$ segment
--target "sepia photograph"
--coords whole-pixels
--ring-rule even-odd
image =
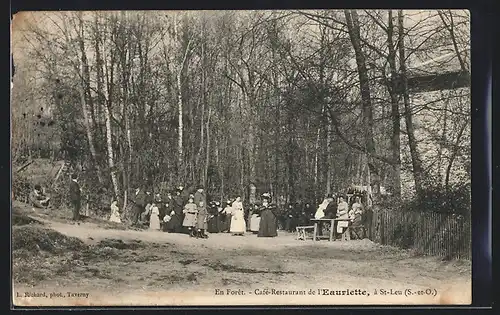
[[[117,306],[181,306],[414,305],[470,305],[472,301],[471,208],[471,115],[470,14],[469,10],[324,9],[314,10],[77,11],[28,11],[16,13],[11,22],[11,274],[12,304],[17,307],[38,306],[94,307]]]

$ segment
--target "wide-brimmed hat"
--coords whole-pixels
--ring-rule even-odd
[[[271,195],[268,193],[263,193],[262,196],[263,199],[269,199],[267,200],[271,199]]]

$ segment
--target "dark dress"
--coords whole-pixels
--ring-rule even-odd
[[[208,209],[209,211],[208,227],[207,231],[210,233],[219,233],[220,231],[220,219],[218,210],[218,206],[213,205]]]
[[[173,210],[175,214],[171,216],[171,220],[167,223],[167,231],[169,232],[180,233],[184,230],[182,226],[182,225],[184,218],[183,212],[184,204],[182,196],[178,195],[173,198]]]
[[[277,223],[276,210],[276,206],[272,205],[267,206],[262,206],[260,210],[260,216],[261,218],[259,228],[258,237],[277,237]]]

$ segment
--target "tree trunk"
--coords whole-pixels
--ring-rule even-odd
[[[363,114],[364,135],[367,154],[367,162],[370,174],[370,184],[374,201],[378,197],[380,189],[380,179],[379,174],[374,163],[376,161],[373,157],[376,153],[375,148],[375,144],[373,136],[373,112],[371,98],[370,86],[366,64],[365,56],[360,45],[360,30],[358,18],[356,10],[344,10],[348,28],[349,36],[355,52],[358,73],[360,84]]]
[[[439,144],[438,161],[438,172],[439,176],[440,184],[445,184],[443,177],[442,167],[443,163],[443,153],[444,145],[447,141],[447,124],[448,112],[447,114],[448,108],[448,100],[446,100],[444,105],[443,114],[443,122],[442,133]]]
[[[390,68],[390,84],[388,89],[391,101],[391,113],[392,127],[391,148],[393,164],[392,167],[392,179],[391,183],[393,195],[398,198],[401,197],[401,160],[400,156],[401,152],[400,135],[400,128],[401,130],[400,121],[399,102],[397,94],[397,84],[396,51],[393,39],[394,30],[393,17],[393,11],[389,9],[388,30],[388,46],[389,50],[388,61]]]
[[[211,107],[209,107],[208,112],[208,114],[206,126],[207,142],[206,147],[206,157],[204,173],[204,185],[207,186],[208,184],[208,172],[210,160],[210,125],[211,111]]]
[[[88,106],[86,99],[85,92],[88,88],[90,83],[89,82],[90,78],[88,72],[88,62],[87,62],[85,46],[83,38],[84,34],[83,22],[80,18],[80,27],[78,39],[80,48],[81,58],[81,83],[79,86],[79,92],[83,115],[84,115],[84,122],[90,150],[93,162],[96,168],[99,184],[104,182],[101,170],[99,164],[99,160],[96,151],[93,132],[94,132],[94,126],[95,122],[91,118],[89,111]]]
[[[120,196],[118,185],[118,182],[116,174],[116,170],[115,166],[114,155],[112,139],[111,116],[111,112],[109,107],[105,105],[104,109],[105,113],[106,127],[106,138],[108,158],[108,163],[110,171],[113,187],[115,198],[119,198]]]
[[[405,112],[405,120],[412,162],[415,185],[416,193],[420,197],[423,189],[423,181],[424,181],[422,164],[418,150],[416,141],[410,102],[408,90],[408,82],[405,55],[404,33],[403,14],[402,10],[398,10],[398,31],[400,67],[402,85],[402,89]]]
[[[332,181],[331,177],[332,173],[331,164],[331,123],[329,118],[328,117],[326,140],[327,140],[326,147],[326,193],[327,195],[331,193]]]
[[[469,121],[466,121],[461,128],[458,133],[453,149],[452,154],[450,158],[449,163],[446,170],[445,184],[445,188],[447,192],[449,189],[449,184],[452,167],[455,159],[458,154],[460,141],[465,130],[469,123]]]

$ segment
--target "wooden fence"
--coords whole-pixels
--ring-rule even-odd
[[[424,255],[442,256],[451,259],[471,259],[471,229],[470,218],[455,214],[430,212],[410,212],[391,210],[379,210],[374,212],[367,218],[368,228],[368,235],[371,240],[382,245],[390,245],[412,250]]]

